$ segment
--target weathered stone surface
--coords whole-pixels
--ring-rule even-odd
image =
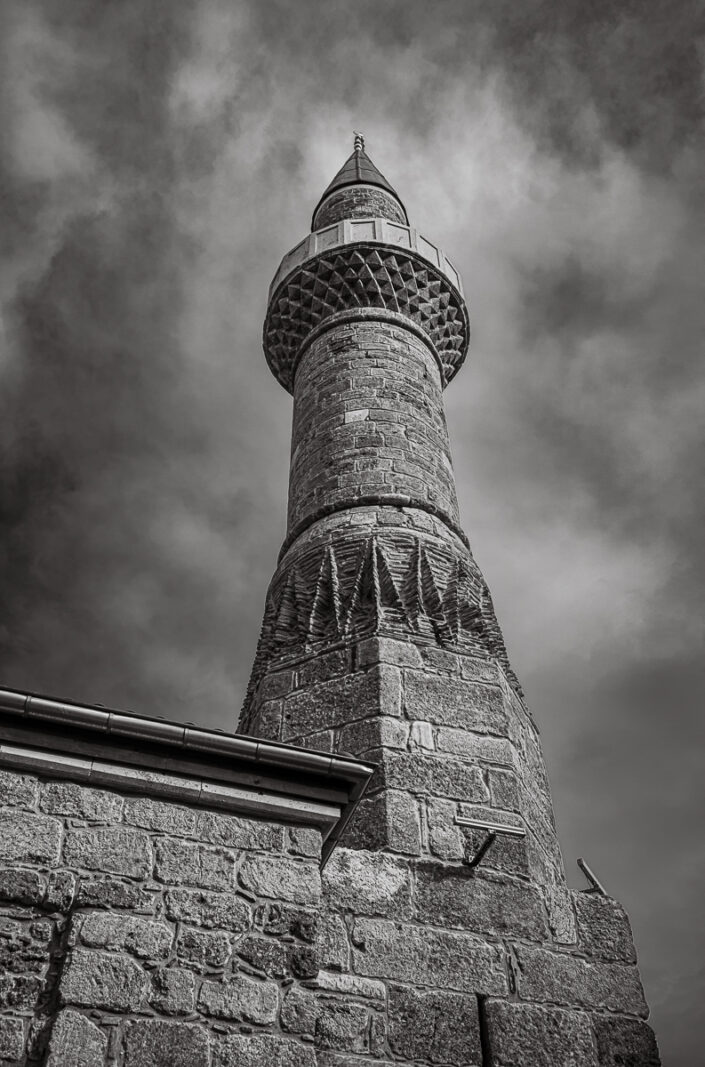
[[[386,854],[336,848],[324,869],[322,881],[326,898],[334,910],[350,911],[356,915],[375,915],[405,917],[411,913],[411,893],[410,872],[407,864]]]
[[[333,914],[323,913],[320,920],[318,941],[317,946],[320,968],[337,971],[348,971],[350,964],[350,946],[346,927],[341,917]]]
[[[117,1012],[139,1010],[147,992],[148,978],[133,958],[106,954],[98,951],[77,948],[72,951],[71,956],[62,976],[60,989],[62,1004],[102,1008]]]
[[[157,839],[155,846],[155,875],[160,881],[180,886],[184,884],[209,889],[230,890],[234,888],[235,861],[232,855],[220,849],[209,848],[196,843],[167,838]]]
[[[242,818],[233,814],[218,813],[205,810],[196,812],[196,830],[195,835],[199,840],[229,848],[249,850],[260,850],[270,852],[278,852],[283,850],[285,830],[282,826],[256,819]]]
[[[353,966],[356,973],[372,977],[386,978],[426,986],[439,986],[450,990],[471,991],[487,994],[506,995],[507,987],[504,954],[502,947],[484,944],[464,934],[426,929],[379,919],[357,919],[354,924],[352,937],[353,949]]]
[[[237,955],[254,969],[262,972],[269,977],[281,979],[287,977],[290,972],[289,946],[281,941],[266,937],[252,935],[242,938],[238,943],[236,949]]]
[[[459,827],[455,823],[457,808],[457,802],[443,799],[427,798],[427,820],[429,848],[433,855],[445,860],[461,860],[465,854],[465,842]]]
[[[390,748],[405,749],[409,739],[409,724],[401,720],[387,716],[378,715],[343,727],[338,734],[338,751],[351,753],[358,758],[364,758],[366,754],[381,747]]]
[[[208,929],[219,928],[236,932],[242,932],[250,927],[252,918],[250,905],[234,892],[222,893],[205,890],[169,889],[165,895],[167,916],[172,919],[179,920]]]
[[[597,1063],[589,1016],[585,1013],[493,1001],[489,1001],[486,1006],[489,1041],[493,1059],[499,1064],[510,1064],[519,1067],[594,1067]]]
[[[169,954],[173,937],[173,930],[164,923],[150,920],[131,915],[116,915],[106,912],[95,912],[84,917],[80,926],[80,938],[83,944],[92,948],[102,948],[114,951],[125,951],[139,958],[146,959],[161,959]]]
[[[72,1009],[63,1009],[58,1015],[52,1028],[46,1067],[104,1067],[108,1043],[107,1035],[97,1026],[82,1014]]]
[[[36,778],[12,771],[0,770],[0,805],[23,808],[33,808],[37,801],[39,785]]]
[[[316,999],[311,993],[293,985],[283,999],[280,1015],[281,1026],[287,1032],[313,1038],[318,1011]]]
[[[355,719],[376,714],[399,715],[401,711],[400,699],[401,681],[398,669],[384,665],[371,667],[367,670],[314,685],[304,690],[293,693],[284,701],[283,730],[283,741],[312,732],[347,723],[352,716],[351,711],[355,708]]]
[[[516,951],[519,967],[518,985],[520,996],[526,1000],[580,1006],[639,1015],[648,1014],[643,991],[636,967],[617,963],[593,963],[579,958],[517,944]]]
[[[260,896],[270,897],[301,904],[315,904],[320,898],[320,875],[318,866],[311,862],[297,861],[286,857],[258,856],[245,856],[239,872],[239,879],[244,888]]]
[[[44,900],[44,907],[50,910],[68,912],[72,906],[76,892],[77,878],[73,871],[57,870],[51,872],[48,878],[47,888]]]
[[[67,831],[64,847],[64,860],[67,865],[102,871],[134,878],[145,878],[150,874],[152,863],[151,847],[147,834],[141,831],[119,826],[106,828],[75,829]]]
[[[404,706],[409,718],[426,720],[442,726],[461,727],[481,733],[490,733],[507,736],[507,712],[503,695],[499,687],[414,671],[408,671],[405,678],[404,695]]]
[[[262,1025],[274,1022],[278,1006],[278,988],[273,982],[252,980],[243,976],[236,976],[225,982],[215,982],[205,981],[202,985],[198,1000],[198,1008],[206,1014],[228,1020],[238,1020]]]
[[[51,935],[51,923],[46,921],[34,922],[0,915],[0,974],[35,972],[41,971],[48,955],[47,943]]]
[[[630,924],[626,914],[617,902],[600,894],[579,892],[572,895],[576,912],[579,946],[588,955],[605,960],[635,962],[636,956]]]
[[[319,830],[307,827],[292,827],[287,831],[288,851],[295,855],[300,856],[314,858],[320,857],[321,849],[321,834]]]
[[[320,971],[314,980],[307,982],[307,987],[321,991],[377,1001],[381,1001],[385,999],[386,992],[384,983],[374,979],[365,978],[357,975],[326,971]]]
[[[179,1023],[151,1019],[127,1022],[124,1045],[125,1049],[124,1067],[209,1067],[209,1041],[207,1033],[199,1026],[186,1023]]]
[[[0,1017],[0,1061],[4,1063],[19,1061],[24,1049],[24,1028],[22,1019],[9,1017]]]
[[[359,642],[357,646],[357,661],[359,666],[363,667],[379,663],[385,663],[401,667],[405,666],[416,667],[421,667],[421,655],[418,647],[413,643],[381,637],[372,637]]]
[[[152,993],[150,999],[153,1006],[159,1011],[167,1015],[189,1014],[194,1010],[195,994],[195,980],[192,971],[184,969],[166,968],[155,972],[152,978]]]
[[[194,837],[196,828],[197,810],[175,803],[157,800],[150,797],[126,798],[124,808],[124,819],[125,823],[146,829],[175,836]]]
[[[258,908],[256,921],[262,928],[265,933],[277,936],[288,934],[307,942],[312,942],[316,940],[319,923],[319,917],[318,913],[293,906],[283,905],[279,903],[269,903]]]
[[[61,842],[62,824],[58,819],[45,815],[37,815],[18,810],[0,811],[0,862],[11,863],[34,863],[44,866],[55,866],[59,860]]]
[[[592,1016],[598,1052],[598,1062],[601,1067],[660,1067],[661,1062],[655,1037],[651,1027],[639,1020],[604,1015]]]
[[[137,911],[152,912],[154,905],[154,895],[144,890],[141,886],[131,882],[125,882],[109,878],[89,880],[81,879],[78,890],[77,904],[80,907],[131,909]]]
[[[468,730],[441,726],[436,728],[436,746],[437,750],[470,760],[493,764],[512,765],[518,758],[513,745],[509,740]]]
[[[320,998],[318,1002],[318,1013],[315,1030],[317,1047],[325,1049],[335,1049],[353,1052],[363,1052],[367,1050],[368,1010],[364,1006],[332,998]]]
[[[517,778],[515,772],[492,768],[488,772],[488,777],[492,806],[508,811],[521,811]]]
[[[510,936],[542,941],[548,937],[548,926],[542,900],[537,889],[525,883],[495,878],[486,878],[465,867],[450,866],[434,863],[420,863],[416,869],[416,914],[421,923],[448,926],[498,936]]]
[[[575,944],[577,937],[577,927],[573,905],[573,895],[569,889],[553,884],[540,886],[546,905],[550,929],[556,942],[563,944]]]
[[[421,851],[421,833],[417,800],[409,793],[393,790],[386,790],[376,796],[363,799],[356,808],[351,821],[346,828],[341,843],[352,848],[371,849],[386,847],[396,852],[409,855],[419,855]]]
[[[437,797],[446,797],[464,801],[483,803],[490,797],[482,768],[440,755],[432,755],[421,752],[407,753],[385,750],[377,750],[367,756],[378,765],[378,771],[373,779],[373,788],[376,782],[390,789],[408,790],[417,794],[427,793]]]
[[[7,1009],[23,1012],[30,1011],[34,1008],[41,989],[41,983],[38,975],[12,974],[0,974],[0,1009]]]
[[[42,901],[46,887],[45,879],[38,871],[22,869],[7,868],[0,870],[0,901],[28,905],[37,905]]]
[[[115,794],[89,787],[84,787],[74,783],[62,781],[46,783],[42,786],[39,805],[41,810],[50,814],[65,815],[88,820],[109,823],[120,822],[122,811],[123,799]]]
[[[231,939],[226,933],[218,931],[204,931],[194,928],[182,927],[178,937],[177,946],[177,953],[179,958],[201,968],[220,968],[224,967],[231,954]]]
[[[302,1044],[297,1041],[272,1035],[259,1034],[251,1036],[232,1034],[220,1039],[214,1047],[212,1067],[276,1067],[317,1067],[316,1054],[311,1046]]]
[[[389,993],[389,1042],[395,1056],[427,1062],[468,1066],[481,1063],[481,1054],[477,999],[475,996],[444,992],[421,993],[407,987],[391,986]]]

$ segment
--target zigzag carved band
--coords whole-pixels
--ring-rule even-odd
[[[412,252],[378,244],[355,244],[338,248],[309,260],[285,279],[272,295],[264,328],[264,349],[270,368],[283,386],[292,392],[294,372],[300,351],[310,331],[336,312],[370,308],[382,308],[401,315],[420,326],[433,343],[441,363],[444,385],[450,381],[464,360],[469,341],[469,328],[466,307],[461,295],[444,274]]]

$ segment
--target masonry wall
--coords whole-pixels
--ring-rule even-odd
[[[320,833],[307,827],[294,828],[216,811],[6,772],[0,772],[0,1064],[44,1064],[48,1067],[217,1067],[273,1064],[282,1067],[313,1067],[315,1060],[302,983],[318,974],[316,949],[320,893]]]

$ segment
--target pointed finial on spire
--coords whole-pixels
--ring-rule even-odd
[[[354,130],[354,152],[364,152],[364,140],[363,135]]]

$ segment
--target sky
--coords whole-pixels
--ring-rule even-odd
[[[522,1],[312,0],[5,0],[0,13],[0,581],[0,681],[10,686],[233,729],[251,666],[266,589],[284,533],[291,401],[268,371],[260,346],[268,285],[283,254],[305,236],[318,197],[352,149],[352,130],[363,131],[369,155],[397,189],[415,226],[443,248],[462,273],[473,333],[467,364],[445,393],[463,523],[490,587],[512,660],[542,732],[565,859],[573,885],[582,885],[575,859],[581,854],[631,914],[643,977],[666,1067],[695,1067],[705,1040],[704,834],[705,378],[703,367],[705,7],[689,0]]]

